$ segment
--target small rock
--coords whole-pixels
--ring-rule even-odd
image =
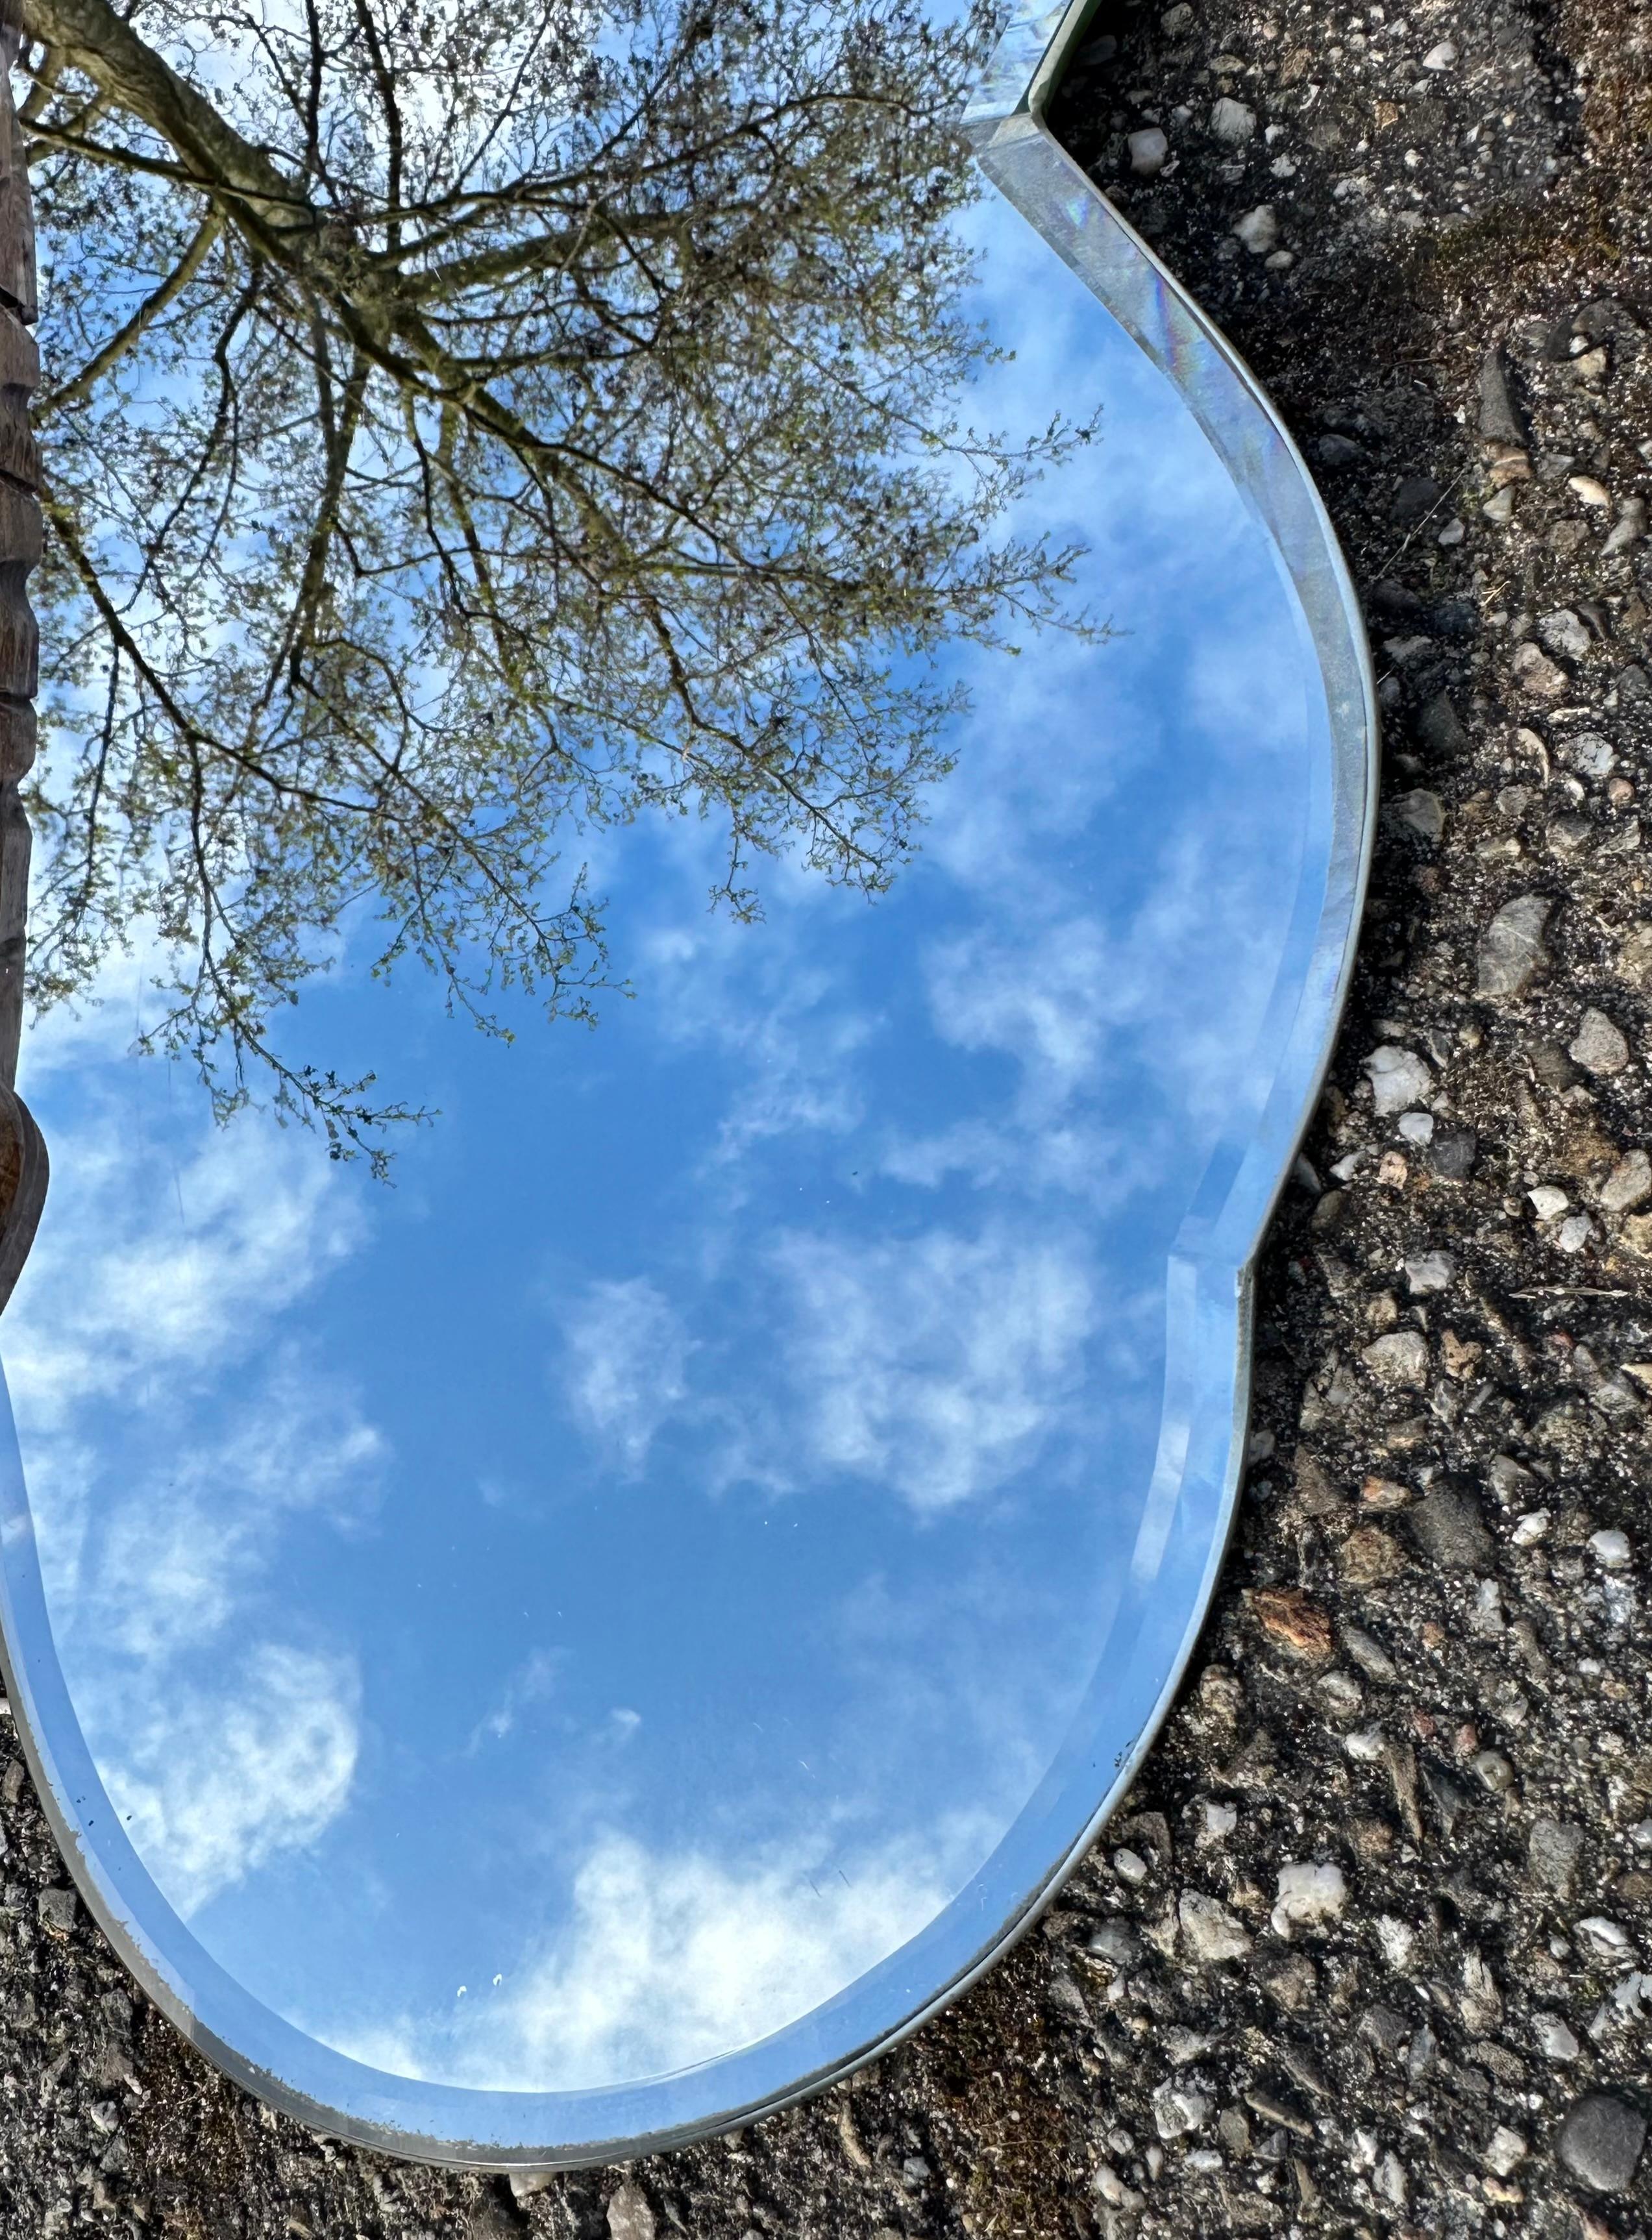
[[[1576,2059],[1580,2050],[1579,2040],[1562,2017],[1551,2012],[1539,2011],[1532,2017],[1533,2034],[1540,2052],[1551,2062],[1564,2063]]]
[[[1652,923],[1633,927],[1618,947],[1615,968],[1617,977],[1649,993],[1652,993]]]
[[[1568,1048],[1573,1061],[1594,1076],[1609,1077],[1622,1071],[1629,1061],[1629,1050],[1625,1037],[1609,1018],[1592,1006],[1585,1010],[1577,1036]]]
[[[1400,1330],[1384,1334],[1362,1350],[1362,1358],[1372,1375],[1381,1383],[1392,1387],[1422,1387],[1427,1383],[1429,1360],[1427,1343],[1421,1333],[1415,1330]]]
[[[1389,508],[1390,517],[1398,528],[1411,529],[1425,518],[1437,507],[1443,494],[1440,484],[1429,477],[1410,477],[1402,480],[1396,489]],[[1426,639],[1422,642],[1425,649],[1431,650],[1431,642]]]
[[[1279,1868],[1276,1900],[1269,1919],[1276,1934],[1289,1937],[1294,1929],[1316,1927],[1340,1917],[1346,1904],[1347,1889],[1342,1869],[1330,1863],[1291,1863]]]
[[[1121,1918],[1115,1917],[1102,1922],[1092,1933],[1089,1940],[1089,1950],[1116,1968],[1123,1969],[1136,1965],[1143,1956],[1142,1942],[1134,1925]]]
[[[1606,1917],[1590,1916],[1579,1921],[1575,1927],[1579,1939],[1595,1957],[1611,1965],[1624,1965],[1635,1957],[1632,1940],[1620,1923]]]
[[[1153,2091],[1151,2103],[1155,2125],[1161,2139],[1168,2142],[1197,2130],[1209,2115],[1212,2104],[1208,2096],[1189,2084],[1168,2079]]]
[[[1316,456],[1321,464],[1334,469],[1353,465],[1363,459],[1365,455],[1361,446],[1350,437],[1334,432],[1320,437],[1315,447]]]
[[[1575,475],[1568,478],[1568,487],[1584,506],[1597,510],[1609,510],[1611,503],[1610,495],[1605,486],[1595,477],[1584,475]]]
[[[1160,19],[1161,28],[1168,38],[1178,38],[1193,23],[1195,11],[1189,0],[1176,0],[1176,3],[1166,10]]]
[[[1241,1959],[1251,1950],[1251,1936],[1235,1915],[1216,1897],[1196,1891],[1184,1891],[1178,1903],[1178,1919],[1191,1956],[1204,1965]]]
[[[1524,2136],[1508,2126],[1499,2125],[1493,2132],[1482,2157],[1485,2166],[1499,2177],[1507,2178],[1529,2152],[1529,2143]]]
[[[1362,1068],[1372,1082],[1374,1110],[1378,1117],[1389,1117],[1426,1099],[1434,1090],[1434,1077],[1427,1063],[1415,1053],[1398,1045],[1388,1044],[1378,1047],[1364,1060]]]
[[[1591,641],[1589,630],[1576,613],[1568,609],[1561,609],[1542,617],[1537,625],[1540,639],[1549,652],[1575,660],[1582,660],[1589,651]]]
[[[1424,1295],[1443,1290],[1454,1281],[1458,1265],[1454,1256],[1445,1251],[1436,1251],[1407,1258],[1402,1264],[1409,1288],[1413,1295]],[[1649,1175],[1649,1190],[1652,1190],[1652,1174]]]
[[[1373,1524],[1356,1529],[1342,1540],[1339,1558],[1343,1577],[1351,1587],[1366,1587],[1386,1583],[1400,1575],[1405,1568],[1405,1559],[1391,1535]]]
[[[1652,1193],[1652,1157],[1638,1147],[1621,1158],[1601,1187],[1599,1196],[1601,1205],[1609,1213],[1625,1213],[1642,1204]]]
[[[509,2186],[513,2200],[520,2203],[549,2190],[556,2183],[560,2173],[555,2169],[514,2169],[509,2174]]]
[[[1511,1537],[1515,1544],[1522,1547],[1535,1545],[1547,1535],[1551,1521],[1551,1512],[1545,1507],[1522,1515],[1515,1522]]]
[[[1539,1184],[1529,1190],[1527,1194],[1539,1223],[1548,1224],[1558,1220],[1568,1210],[1571,1202],[1567,1193],[1554,1184]]]
[[[1528,1840],[1529,1870],[1537,1884],[1564,1899],[1572,1894],[1585,1834],[1581,1825],[1562,1823],[1546,1814],[1535,1819]]]
[[[1561,2124],[1555,2143],[1558,2158],[1580,2182],[1600,2193],[1624,2192],[1633,2179],[1645,2144],[1648,2123],[1638,2109],[1614,2093],[1595,2092],[1584,2096],[1573,2103]]]
[[[1245,145],[1255,135],[1257,117],[1249,108],[1230,97],[1223,97],[1216,101],[1211,111],[1209,127],[1212,136],[1222,144],[1236,148]]]
[[[1470,1762],[1472,1770],[1486,1789],[1493,1794],[1501,1794],[1509,1790],[1515,1777],[1515,1770],[1509,1760],[1502,1752],[1488,1750],[1477,1753]]]
[[[1446,1487],[1437,1487],[1408,1512],[1405,1521],[1411,1536],[1423,1555],[1439,1566],[1482,1571],[1489,1568],[1495,1557],[1495,1544],[1471,1497]]]
[[[1425,789],[1416,789],[1397,797],[1392,804],[1393,814],[1398,821],[1429,844],[1436,844],[1442,836],[1445,824],[1445,813],[1439,795]]]
[[[1509,997],[1522,992],[1537,967],[1547,961],[1542,938],[1553,906],[1551,899],[1540,894],[1528,893],[1514,897],[1496,912],[1482,939],[1478,960],[1477,992],[1483,997]]]
[[[1441,72],[1453,69],[1458,59],[1458,50],[1454,41],[1449,38],[1438,42],[1423,57],[1422,67],[1429,71]]]
[[[1515,650],[1513,663],[1515,680],[1520,690],[1529,697],[1555,700],[1564,697],[1570,686],[1566,674],[1532,642],[1525,642]]]
[[[40,1891],[37,1903],[37,1917],[43,1928],[54,1937],[66,1937],[74,1927],[77,1913],[77,1899],[74,1890],[65,1887],[52,1886]]]
[[[1443,1125],[1437,1122],[1427,1150],[1427,1163],[1435,1175],[1444,1181],[1461,1182],[1472,1173],[1478,1149],[1476,1130],[1466,1123],[1448,1123]]]
[[[1138,177],[1154,177],[1162,170],[1169,157],[1169,144],[1166,134],[1159,127],[1149,127],[1132,132],[1128,136],[1127,143],[1131,170]]]
[[[1524,445],[1526,434],[1514,404],[1502,350],[1494,347],[1482,362],[1478,378],[1479,397],[1479,433],[1483,441],[1517,447]]]
[[[655,2240],[656,2220],[648,2199],[638,2186],[629,2182],[622,2184],[610,2199],[607,2209],[607,2221],[610,2240]]]
[[[1116,1874],[1128,1884],[1137,1886],[1145,1882],[1149,1873],[1148,1863],[1136,1851],[1128,1848],[1122,1848],[1114,1853],[1111,1863]]]
[[[1459,757],[1469,746],[1469,736],[1446,693],[1436,694],[1419,709],[1414,725],[1419,743],[1442,759]]]
[[[1606,539],[1602,550],[1604,557],[1612,558],[1631,550],[1646,537],[1648,526],[1648,511],[1646,502],[1637,495],[1622,499],[1619,508],[1619,518]]]
[[[1345,1623],[1341,1633],[1347,1652],[1368,1678],[1384,1685],[1393,1685],[1398,1679],[1398,1670],[1385,1648],[1372,1634],[1357,1625]]]
[[[1279,233],[1276,214],[1273,204],[1262,204],[1253,209],[1240,218],[1231,229],[1233,234],[1253,257],[1267,255],[1277,246]]]
[[[1330,1620],[1323,1610],[1296,1588],[1257,1589],[1250,1597],[1252,1607],[1262,1630],[1296,1656],[1310,1659],[1322,1659],[1330,1655],[1334,1643]]]
[[[1632,1550],[1627,1536],[1620,1530],[1604,1528],[1591,1536],[1588,1544],[1602,1568],[1616,1570],[1627,1567],[1631,1561]]]

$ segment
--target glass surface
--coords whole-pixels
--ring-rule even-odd
[[[875,906],[781,866],[756,927],[707,915],[715,837],[689,823],[597,837],[592,875],[636,990],[589,1034],[523,1013],[510,1048],[445,1017],[429,983],[367,983],[345,943],[331,985],[305,1005],[312,1043],[440,1110],[401,1145],[390,1188],[256,1115],[215,1130],[190,1078],[125,1053],[149,1002],[143,958],[112,970],[102,1010],[32,1033],[21,1081],[53,1150],[53,1196],[3,1336],[50,1634],[93,1771],[63,1807],[148,1927],[130,1935],[186,2008],[195,1961],[318,2045],[414,2083],[510,2093],[593,2092],[715,2062],[828,2009],[771,2093],[871,2042],[842,2003],[870,1974],[912,2015],[959,1972],[923,1942],[1023,1843],[1009,1883],[1030,1903],[1105,1795],[1184,1650],[1226,1524],[1216,1494],[1176,1557],[1187,1576],[1145,1693],[1122,1680],[1161,1556],[1172,1255],[1205,1197],[1242,1164],[1323,948],[1335,745],[1321,657],[1278,545],[1177,389],[1008,203],[990,192],[974,212],[981,313],[1015,354],[980,382],[970,416],[1030,438],[1058,408],[1102,428],[1005,525],[1083,543],[1076,597],[1114,625],[1104,646],[1055,633],[956,663],[973,697],[918,856]],[[1213,1341],[1227,1417],[1194,1430],[1229,1477],[1241,1324],[1235,1253]],[[462,2135],[507,2150],[549,2136],[493,2113]],[[959,1943],[984,1952],[1011,1923],[998,1897]],[[1334,987],[1309,1017],[1310,1076],[1336,1005]],[[287,2082],[328,2101],[293,2053]],[[1245,1243],[1278,1177],[1277,1145]]]

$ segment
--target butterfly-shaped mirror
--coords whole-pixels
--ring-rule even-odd
[[[569,815],[565,848],[629,983],[585,1035],[508,985],[490,1000],[514,1040],[474,1033],[416,969],[389,978],[342,904],[300,1009],[322,1090],[367,1070],[436,1117],[398,1143],[389,1183],[256,1102],[221,1123],[167,1043],[156,944],[112,948],[86,1004],[47,1012],[24,1039],[21,1081],[53,1156],[53,1193],[0,1330],[17,1437],[0,1459],[0,1617],[18,1727],[80,1890],[137,1977],[195,2043],[264,2097],[330,2131],[429,2159],[501,2166],[603,2160],[736,2123],[844,2074],[956,1994],[1034,1917],[1129,1782],[1189,1655],[1224,1548],[1246,1423],[1250,1263],[1319,1083],[1345,983],[1369,836],[1376,724],[1362,635],[1337,549],[1301,459],[1245,368],[1040,122],[1042,97],[1082,35],[1084,0],[1005,30],[964,117],[987,189],[945,219],[963,330],[992,338],[910,453],[867,465],[863,548],[884,568],[908,474],[916,540],[977,510],[997,578],[929,645],[915,609],[843,689],[903,712],[927,743],[906,797],[869,754],[765,868],[760,915],[705,903],[729,875],[725,824],[693,814]],[[784,579],[815,477],[852,527],[856,473],[817,455],[773,523],[761,570]],[[752,322],[753,393],[788,348],[816,351],[791,410],[876,370]],[[363,324],[364,383],[442,363],[445,332],[406,314],[386,341]],[[436,654],[336,673],[345,711],[416,698]],[[438,511],[451,390],[381,474],[421,463]],[[264,226],[270,272],[289,255],[260,173],[209,224]],[[704,804],[640,757],[630,776],[667,810]],[[288,664],[316,697],[317,590]],[[813,780],[776,751],[750,798]],[[336,258],[383,258],[370,212]],[[216,614],[203,662],[253,623]],[[776,643],[756,631],[744,657],[756,691]],[[667,663],[691,671],[704,641],[678,629]],[[936,344],[937,396],[963,360]],[[669,378],[700,378],[688,341]],[[708,543],[678,572],[724,564]]]

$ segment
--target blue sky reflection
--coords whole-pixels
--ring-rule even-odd
[[[1231,1099],[1277,970],[1300,852],[1309,743],[1303,654],[1273,561],[1176,396],[1012,212],[986,205],[984,303],[1019,354],[983,383],[979,423],[1029,429],[1105,404],[1103,440],[1028,501],[1044,523],[1089,541],[1086,594],[1125,633],[1101,651],[1056,638],[967,663],[976,701],[920,860],[876,909],[780,867],[756,929],[707,917],[704,835],[636,828],[601,866],[617,948],[638,990],[590,1036],[523,1023],[511,1050],[443,1020],[428,987],[369,988],[343,970],[311,1009],[323,1031],[444,1116],[403,1148],[389,1192],[256,1117],[217,1134],[186,1081],[124,1056],[143,972],[123,967],[100,1013],[43,1025],[27,1050],[25,1086],[54,1149],[54,1197],[6,1325],[6,1359],[63,1670],[111,1797],[150,1872],[216,1957],[283,2015],[342,2050],[430,2080],[547,2090],[654,2075],[753,2041],[826,1998],[929,1921],[1002,1837],[1050,1759],[1096,1665],[1150,1474],[1161,1393],[1163,1260]]]

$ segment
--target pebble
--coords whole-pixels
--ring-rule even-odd
[[[1341,1917],[1347,1900],[1346,1882],[1341,1868],[1331,1863],[1291,1863],[1279,1868],[1276,1900],[1269,1919],[1276,1934],[1288,1937],[1296,1928],[1316,1928]]]
[[[1438,42],[1423,57],[1422,67],[1430,71],[1440,72],[1450,70],[1458,61],[1458,50],[1455,42],[1449,38]]]
[[[1554,906],[1549,897],[1529,892],[1514,897],[1496,912],[1482,937],[1478,957],[1477,992],[1483,997],[1506,997],[1522,994],[1537,968],[1547,961],[1542,937]]]
[[[1425,789],[1416,789],[1397,797],[1393,804],[1393,813],[1399,821],[1430,844],[1437,843],[1442,836],[1445,824],[1445,813],[1439,795]]]
[[[40,1891],[37,1903],[37,1918],[43,1928],[53,1937],[66,1937],[74,1927],[77,1912],[77,1898],[74,1891],[67,1887],[52,1886]]]
[[[1568,609],[1560,609],[1543,616],[1536,624],[1540,639],[1549,652],[1580,661],[1589,650],[1591,641],[1589,630],[1576,613]]]
[[[1529,2152],[1529,2142],[1523,2135],[1505,2125],[1499,2125],[1494,2130],[1484,2150],[1482,2159],[1486,2166],[1500,2177],[1508,2177]]]
[[[1485,1571],[1495,1560],[1495,1545],[1472,1497],[1444,1486],[1436,1488],[1406,1513],[1405,1523],[1418,1548],[1429,1560],[1443,1567]]]
[[[1139,1885],[1147,1879],[1149,1870],[1147,1863],[1136,1851],[1123,1847],[1113,1854],[1112,1863],[1114,1870],[1121,1879],[1131,1885]]]
[[[1255,136],[1257,120],[1255,112],[1242,103],[1227,96],[1216,101],[1210,114],[1209,130],[1217,142],[1231,147],[1242,147]]]
[[[636,2183],[629,2182],[622,2184],[610,2197],[607,2208],[607,2222],[610,2240],[655,2240],[657,2222],[647,2197]]]
[[[1265,256],[1276,248],[1279,237],[1279,226],[1274,205],[1264,203],[1255,208],[1241,217],[1231,229],[1233,234],[1251,255]]]
[[[1149,127],[1131,132],[1128,137],[1127,144],[1131,170],[1138,177],[1155,177],[1162,170],[1169,153],[1168,136],[1159,127]]]
[[[1170,2079],[1160,2084],[1152,2094],[1151,2103],[1155,2125],[1161,2139],[1167,2143],[1197,2130],[1209,2117],[1213,2104],[1209,2097],[1192,2085]]]
[[[1548,1224],[1558,1220],[1569,1206],[1570,1201],[1567,1193],[1554,1184],[1541,1184],[1529,1190],[1527,1195],[1539,1223]]]
[[[1618,2193],[1626,2190],[1634,2177],[1645,2144],[1648,2123],[1639,2109],[1615,2093],[1592,2092],[1575,2102],[1563,2119],[1555,2141],[1559,2160],[1582,2183],[1600,2193]]]
[[[1378,1382],[1390,1386],[1416,1388],[1427,1384],[1429,1361],[1427,1342],[1416,1330],[1386,1333],[1362,1350],[1362,1359]]]
[[[1513,665],[1516,683],[1522,691],[1530,697],[1556,700],[1563,698],[1570,689],[1570,679],[1532,642],[1522,643],[1515,650]]]
[[[1542,1815],[1534,1821],[1528,1839],[1528,1865],[1534,1882],[1562,1899],[1569,1897],[1573,1890],[1585,1833],[1580,1825],[1561,1822],[1550,1816]]]
[[[1569,477],[1568,487],[1582,503],[1588,507],[1599,510],[1609,510],[1611,503],[1609,492],[1599,480],[1593,477],[1580,475]]]
[[[1552,2012],[1540,2010],[1532,2017],[1533,2033],[1539,2050],[1545,2058],[1556,2063],[1567,2063],[1577,2058],[1580,2050],[1580,2041],[1562,2017]]]
[[[1453,1255],[1443,1250],[1407,1257],[1402,1265],[1409,1288],[1414,1296],[1435,1293],[1446,1289],[1453,1281],[1457,1271],[1457,1262]],[[1649,1179],[1649,1188],[1652,1190],[1652,1178]]]
[[[1522,1547],[1535,1545],[1546,1536],[1551,1523],[1551,1512],[1545,1507],[1522,1514],[1516,1521],[1511,1537],[1515,1545]]]
[[[1644,1150],[1634,1150],[1619,1161],[1601,1187],[1599,1195],[1601,1205],[1609,1212],[1622,1213],[1634,1210],[1652,1195],[1652,1159]]]
[[[1189,1952],[1196,1961],[1208,1965],[1242,1958],[1252,1950],[1252,1937],[1236,1915],[1218,1899],[1207,1894],[1191,1890],[1182,1893],[1178,1904],[1178,1920]]]
[[[1377,1117],[1389,1117],[1427,1098],[1435,1087],[1431,1069],[1421,1057],[1400,1045],[1384,1044],[1373,1050],[1363,1062],[1362,1070],[1371,1080],[1374,1110]]]
[[[1631,1561],[1632,1550],[1627,1536],[1620,1530],[1602,1528],[1589,1537],[1589,1547],[1602,1568],[1615,1570],[1628,1566]]]
[[[1575,1063],[1591,1074],[1608,1077],[1622,1070],[1629,1062],[1629,1050],[1626,1039],[1611,1020],[1595,1007],[1586,1009],[1577,1034],[1567,1052]]]
[[[1621,1924],[1605,1917],[1590,1915],[1576,1923],[1576,1935],[1595,1957],[1609,1963],[1627,1963],[1634,1956],[1633,1942]]]

